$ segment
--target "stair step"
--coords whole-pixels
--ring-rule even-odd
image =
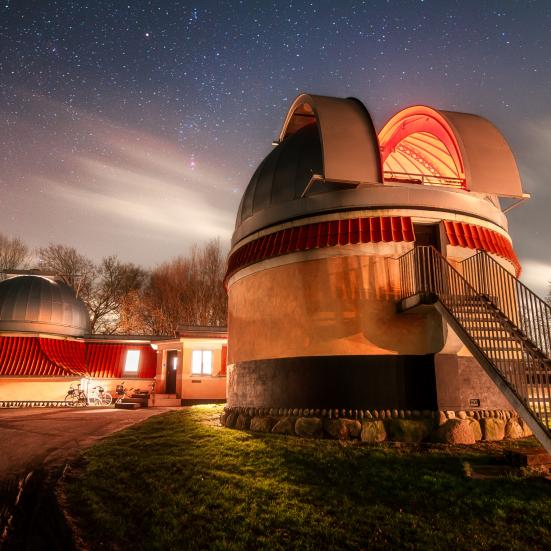
[[[473,336],[475,338],[486,341],[492,341],[497,340],[501,341],[516,342],[520,344],[519,340],[514,337],[506,335],[500,335],[492,334],[492,332],[485,330],[474,329],[469,331]]]
[[[508,351],[513,351],[517,353],[525,353],[525,349],[521,348],[514,348],[510,347],[508,348],[504,348],[497,346],[488,345],[484,347],[480,347],[485,351],[487,352]]]
[[[510,335],[512,334],[501,327],[497,328],[493,326],[483,325],[478,324],[473,327],[470,330],[471,333],[483,333],[487,335],[490,334],[497,336],[498,333],[502,333],[506,337],[517,340],[516,336]]]
[[[533,450],[520,450],[508,451],[507,454],[509,461],[514,465],[523,467],[530,466],[551,466],[551,456],[543,450],[535,449]]]
[[[476,310],[472,309],[466,310],[467,309],[462,309],[460,310],[456,310],[454,311],[456,315],[466,315],[470,316],[475,315],[481,316],[493,319],[497,319],[498,316],[491,312],[489,312],[485,309],[480,309]]]
[[[131,397],[126,397],[120,402],[123,403],[135,403],[140,405],[146,403],[147,403],[148,398],[146,397],[141,398]]]
[[[116,402],[115,404],[115,408],[118,409],[132,410],[136,409],[140,409],[141,405],[139,403],[131,402]]]
[[[484,317],[488,319],[493,319],[497,320],[498,318],[494,315],[484,311],[484,310],[477,311],[471,310],[455,310],[454,315],[463,317],[467,317],[467,318],[475,316],[480,317]]]
[[[495,318],[491,317],[471,317],[465,318],[462,316],[455,316],[463,323],[483,323],[490,324],[501,327],[502,326]]]
[[[157,395],[154,402],[151,398],[149,401],[149,407],[176,407],[181,406],[181,398],[161,398]]]

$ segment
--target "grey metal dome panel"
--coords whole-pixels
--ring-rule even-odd
[[[253,175],[249,184],[245,191],[237,216],[236,227],[240,225],[243,221],[275,204],[287,203],[301,197],[313,174],[322,174],[323,168],[322,149],[316,124],[310,124],[287,138],[266,156]]]
[[[369,114],[361,102],[352,98],[345,99],[305,94],[301,94],[295,99],[288,112],[279,139],[277,147],[268,154],[255,171],[245,192],[238,210],[233,241],[244,234],[244,227],[250,227],[252,218],[258,222],[253,225],[258,229],[266,226],[263,213],[284,210],[280,223],[288,219],[285,212],[296,212],[299,205],[304,205],[306,196],[310,197],[357,188],[359,183],[382,184],[382,173],[377,136]],[[337,201],[335,209],[341,204]]]
[[[35,332],[51,333],[66,336],[81,336],[89,332],[90,324],[88,312],[84,303],[75,296],[73,289],[64,283],[50,280],[40,276],[29,275],[10,278],[0,283],[0,331]]]

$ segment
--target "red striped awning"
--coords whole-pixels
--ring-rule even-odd
[[[72,376],[110,377],[119,378],[123,376],[125,358],[127,350],[140,350],[139,372],[135,375],[141,378],[155,378],[157,358],[156,353],[149,344],[116,344],[88,342],[76,340],[52,339],[41,337],[0,336],[0,376],[51,376],[55,377]]]
[[[294,252],[320,248],[362,243],[391,242],[414,242],[414,236],[413,225],[410,217],[369,217],[317,222],[285,229],[260,237],[247,243],[235,251],[229,258],[226,278],[241,268],[263,260]]]
[[[69,376],[71,373],[50,359],[44,352],[37,337],[30,337],[6,336],[0,338],[0,375],[5,376]]]
[[[119,378],[123,377],[124,366],[127,350],[140,350],[140,357],[139,370],[137,376],[141,378],[155,378],[157,357],[155,352],[149,344],[143,345],[100,343],[88,343],[88,375],[92,377]]]
[[[497,255],[509,261],[514,265],[517,276],[521,273],[521,266],[510,242],[506,237],[499,233],[483,227],[462,222],[450,221],[444,221],[446,232],[450,245],[455,246],[464,247],[476,250],[483,250]]]
[[[54,363],[63,368],[70,374],[79,375],[86,375],[86,344],[81,341],[75,341],[44,338],[39,338],[40,346],[42,350]]]

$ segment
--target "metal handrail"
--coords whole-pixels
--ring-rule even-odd
[[[465,179],[456,177],[443,176],[435,174],[433,175],[418,173],[412,173],[386,170],[382,173],[386,181],[392,181],[409,183],[427,185],[434,185],[445,186],[463,189],[465,188]]]
[[[462,261],[463,275],[478,292],[493,298],[515,323],[524,334],[547,356],[551,356],[551,306],[537,295],[483,250],[474,255]]]
[[[538,346],[549,341],[540,341],[527,331],[535,322],[523,320],[531,316],[534,310],[518,310],[525,306],[522,298],[518,300],[516,281],[512,281],[498,271],[487,270],[488,266],[493,266],[485,261],[464,266],[464,276],[457,270],[432,246],[419,246],[399,258],[402,300],[415,296],[425,297],[423,302],[440,303],[453,320],[475,347],[476,352],[492,367],[547,435],[551,438],[551,361],[545,348]]]

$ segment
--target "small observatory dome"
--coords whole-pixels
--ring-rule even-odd
[[[89,332],[90,328],[89,316],[85,304],[75,296],[74,290],[63,282],[55,281],[42,276],[30,275],[12,277],[0,283],[0,331],[47,333],[66,336],[82,336]]]

